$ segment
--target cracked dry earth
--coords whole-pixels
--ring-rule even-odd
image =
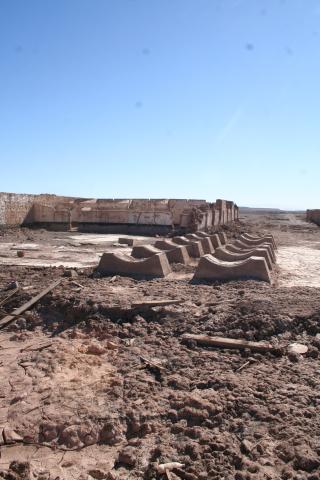
[[[275,480],[279,479],[320,480],[319,408],[320,404],[320,305],[319,288],[299,285],[287,287],[276,281],[273,286],[253,281],[206,284],[192,284],[188,280],[162,279],[146,281],[118,277],[92,278],[90,269],[79,270],[77,279],[63,278],[62,284],[0,333],[0,478],[18,480],[165,479]],[[199,333],[268,342],[283,348],[295,341],[309,346],[306,355],[280,353],[276,355],[224,349],[210,349],[180,342],[182,333]],[[55,279],[62,277],[64,268],[6,267],[0,273],[0,287],[5,287],[12,279],[32,288],[20,292],[1,308],[3,315],[28,300]],[[268,227],[282,245],[292,245],[296,236],[301,243],[305,235],[315,240],[320,231],[316,229],[283,229],[283,221],[273,220],[273,227]],[[132,307],[132,302],[159,299],[182,299],[182,304],[151,308]],[[168,477],[157,472],[157,464],[176,461],[185,465],[171,471]]]

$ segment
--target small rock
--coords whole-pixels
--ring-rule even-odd
[[[40,471],[42,472],[38,473],[37,480],[50,480],[50,472],[46,471]]]
[[[134,447],[128,446],[119,452],[118,462],[124,464],[128,466],[134,466],[136,462],[136,450]]]
[[[246,454],[250,453],[253,447],[252,443],[251,442],[247,440],[243,440],[241,443],[240,447],[242,452]]]
[[[88,345],[82,345],[79,349],[80,352],[93,355],[102,355],[107,352],[106,351],[106,350],[103,346],[96,342],[92,342]]]
[[[5,290],[9,290],[19,288],[19,283],[16,281],[12,281],[6,286]]]
[[[288,348],[288,352],[290,352],[298,354],[303,354],[307,352],[308,350],[308,346],[298,343],[291,343]]]
[[[294,363],[299,363],[297,362],[301,361],[302,357],[299,353],[291,352],[288,353],[288,358],[290,361]]]
[[[106,342],[106,347],[111,350],[116,350],[118,347],[119,346],[115,343],[108,340]]]
[[[169,463],[165,463],[157,465],[157,471],[159,474],[163,474],[167,471],[166,470],[170,471],[174,469],[180,469],[185,467],[185,465],[181,463],[177,462],[167,462]]]
[[[28,480],[30,477],[30,464],[27,462],[12,461],[9,467],[9,468],[11,472],[13,472],[19,476],[18,478],[22,480]]]
[[[296,448],[294,464],[294,467],[298,470],[303,470],[309,472],[319,467],[320,463],[319,459],[317,458],[312,450],[307,447],[302,447],[300,448]]]
[[[103,470],[97,469],[93,469],[89,471],[88,470],[88,474],[92,477],[97,480],[103,480],[108,478],[108,473],[101,471]]]
[[[12,405],[20,401],[22,401],[29,396],[28,395],[26,392],[22,392],[22,393],[15,396],[10,402],[11,406]]]
[[[16,321],[15,323],[18,329],[26,329],[27,325],[27,322],[25,318],[21,317],[19,317]]]
[[[318,358],[319,354],[318,348],[315,346],[311,346],[308,351],[306,356],[310,358]]]
[[[12,429],[9,427],[4,427],[3,432],[3,437],[5,441],[6,445],[7,444],[18,442],[23,440],[23,438]]]

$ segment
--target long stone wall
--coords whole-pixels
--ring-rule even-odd
[[[314,209],[312,210],[307,210],[306,214],[307,218],[307,220],[312,222],[315,223],[320,226],[320,209]]]
[[[165,233],[175,230],[187,231],[208,230],[233,222],[238,219],[238,208],[233,202],[219,199],[214,203],[210,203],[205,200],[185,199],[87,199],[49,195],[32,195],[0,193],[0,225],[35,225],[47,228],[68,230],[72,227],[76,227],[81,231],[124,233],[144,233],[148,234]]]

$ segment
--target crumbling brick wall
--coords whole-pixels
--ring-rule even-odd
[[[35,195],[29,194],[21,194],[0,192],[0,225],[7,226],[15,226],[32,224],[34,220],[33,215],[33,206],[38,203],[48,205],[53,205],[67,198],[54,195],[46,194]]]
[[[7,193],[0,193],[0,225],[9,225],[11,226],[23,224],[27,220],[35,200],[36,195],[21,194]]]
[[[138,232],[143,230],[143,226],[148,226],[149,230],[155,227],[159,227],[159,233],[167,233],[174,229],[182,229],[186,231],[208,230],[217,226],[233,222],[236,216],[234,209],[235,205],[232,201],[218,200],[214,203],[210,203],[205,200],[171,199],[85,199],[44,194],[39,195],[0,193],[0,225],[30,225],[34,224],[48,228],[55,228],[59,225],[63,230],[75,226],[81,229],[88,228],[92,231],[114,225],[116,230],[120,225],[127,225],[131,227],[138,227]]]
[[[318,225],[320,225],[320,209],[314,209],[312,210],[307,210],[306,214],[307,218],[307,220],[317,224]]]

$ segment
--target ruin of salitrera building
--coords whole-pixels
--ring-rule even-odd
[[[218,199],[214,202],[192,199],[92,199],[60,196],[45,194],[36,195],[8,193],[0,193],[0,225],[38,227],[54,230],[67,231],[72,229],[84,232],[140,234],[144,235],[167,234],[173,231],[186,232],[201,230],[212,230],[222,225],[229,224],[238,219],[239,211],[237,205],[232,201]]]

